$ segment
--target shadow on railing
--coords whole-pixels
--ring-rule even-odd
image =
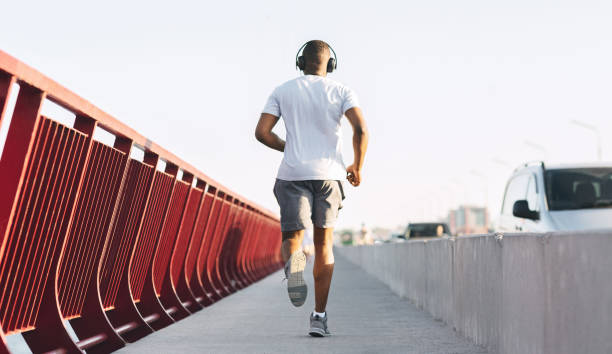
[[[33,352],[61,351],[66,352],[110,352],[179,320],[250,284],[280,268],[280,225],[275,215],[240,196],[63,87],[0,50],[0,132],[6,132],[0,163],[0,352],[9,352],[3,336],[21,333]],[[41,114],[41,106],[50,101],[69,111],[75,121],[66,123]]]

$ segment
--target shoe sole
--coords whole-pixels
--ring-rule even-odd
[[[296,307],[302,306],[305,302],[307,295],[307,286],[304,281],[303,277],[303,273],[306,263],[306,258],[303,252],[299,251],[291,255],[287,285],[288,294],[292,304]]]
[[[312,329],[309,331],[309,335],[315,337],[326,337],[331,335],[327,333],[326,333],[322,330],[316,329]]]

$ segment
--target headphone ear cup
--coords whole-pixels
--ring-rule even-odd
[[[305,68],[305,61],[303,56],[300,56],[297,58],[296,65],[299,69],[303,71]]]
[[[333,72],[333,71],[336,67],[336,60],[334,58],[330,58],[328,61],[327,66],[327,72],[329,73]]]

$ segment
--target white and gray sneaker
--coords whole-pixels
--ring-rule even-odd
[[[287,280],[287,288],[289,297],[292,304],[297,307],[302,306],[306,300],[307,294],[307,286],[303,277],[303,273],[306,263],[306,257],[302,250],[300,250],[293,253],[287,262],[284,269]]]
[[[331,334],[328,329],[327,322],[328,317],[326,312],[324,318],[311,312],[310,320],[310,324],[309,335],[316,337],[323,337],[330,336]]]

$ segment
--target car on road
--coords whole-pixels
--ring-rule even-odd
[[[425,223],[408,223],[404,236],[407,239],[413,238],[428,237],[434,237],[451,236],[449,227],[446,223],[436,222],[429,222]]]
[[[548,166],[542,162],[526,164],[515,170],[506,185],[501,213],[495,229],[500,232],[538,232],[612,229],[612,164],[574,165],[564,165]]]

